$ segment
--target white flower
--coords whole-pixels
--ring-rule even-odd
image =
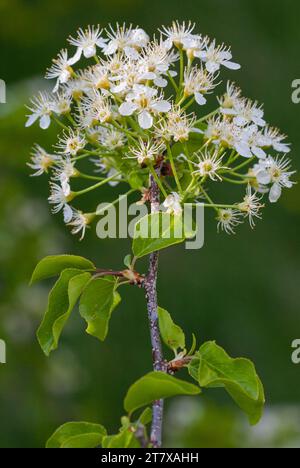
[[[233,121],[235,125],[243,127],[249,124],[253,123],[258,126],[264,127],[267,124],[263,118],[264,116],[264,112],[262,108],[257,106],[257,103],[253,103],[249,100],[242,100],[237,103],[234,109],[235,115]]]
[[[242,129],[240,134],[237,133],[237,137],[236,142],[234,146],[237,152],[242,156],[246,158],[250,158],[254,156],[259,157],[257,158],[263,159],[267,156],[265,151],[261,147],[261,141],[260,137],[261,135],[256,125],[252,125]]]
[[[266,147],[266,148],[273,147],[274,150],[278,152],[282,152],[286,154],[290,152],[291,151],[290,146],[289,144],[282,142],[287,138],[287,136],[280,133],[280,130],[270,127],[266,127],[264,132],[260,139],[261,141],[261,146]]]
[[[217,46],[214,40],[207,48],[207,49],[200,52],[198,56],[201,60],[205,62],[207,71],[214,73],[220,70],[221,66],[234,70],[238,70],[242,67],[239,64],[232,62],[232,54],[230,48],[226,47],[225,45]]]
[[[209,39],[206,35],[205,37],[193,35],[183,40],[183,48],[186,52],[188,59],[191,60],[195,58],[195,57],[199,58],[202,51],[206,49],[209,42]]]
[[[143,51],[139,60],[139,65],[141,68],[141,79],[145,80],[149,80],[153,81],[156,86],[161,87],[165,87],[168,85],[168,81],[162,77],[169,72],[172,77],[176,76],[178,74],[174,71],[169,69],[171,65],[178,60],[179,55],[173,52],[169,52],[164,42],[159,42],[159,44],[156,40],[150,43]]]
[[[31,158],[31,163],[27,163],[27,165],[31,168],[36,171],[31,175],[34,176],[39,176],[43,174],[43,173],[47,173],[49,168],[52,167],[57,159],[57,156],[48,154],[42,147],[36,144],[33,149],[33,150]]]
[[[168,195],[163,203],[163,205],[167,210],[166,212],[170,214],[179,215],[182,213],[181,198],[179,194],[175,192],[173,192],[169,195]]]
[[[218,146],[220,145],[226,148],[236,148],[236,145],[240,142],[241,138],[241,129],[238,127],[232,124],[232,122],[228,120],[223,120],[218,117],[209,120],[207,127],[204,133],[206,140],[210,140],[214,144]]]
[[[258,103],[241,97],[241,90],[232,83],[227,83],[227,91],[225,95],[219,99],[221,111],[224,115],[228,115],[233,117],[233,123],[238,126],[243,127],[252,123],[258,126],[263,127],[267,124],[264,119],[264,112],[262,106],[258,106]]]
[[[238,207],[244,214],[244,216],[249,218],[249,221],[251,228],[255,228],[255,222],[254,218],[258,218],[261,219],[260,209],[264,207],[265,206],[260,203],[261,199],[261,197],[256,196],[256,192],[252,193],[252,190],[250,185],[247,186],[246,194],[243,200],[243,202],[238,205]]]
[[[75,101],[79,101],[83,96],[83,94],[89,91],[89,85],[86,80],[84,74],[80,73],[78,78],[69,80],[64,86],[64,90],[66,94],[72,97]]]
[[[234,83],[227,82],[227,91],[222,97],[218,98],[219,103],[221,112],[226,115],[236,115],[236,108],[240,104],[241,100],[241,96],[242,92],[240,88],[236,87]]]
[[[67,133],[65,130],[60,138],[59,136],[59,141],[56,147],[59,151],[59,152],[69,156],[76,156],[78,152],[84,148],[86,144],[86,140],[81,134],[79,130],[74,130],[70,127]]]
[[[69,157],[65,158],[62,158],[58,159],[56,163],[56,167],[54,171],[54,175],[53,180],[59,180],[61,185],[64,190],[65,194],[69,194],[69,182],[72,177],[77,177],[79,173],[75,167],[74,163],[71,161]]]
[[[150,39],[148,35],[143,29],[138,27],[139,28],[136,28],[132,29],[131,34],[131,45],[135,48],[139,50],[140,49],[146,47]]]
[[[108,70],[106,66],[101,64],[98,64],[94,66],[87,69],[84,75],[85,80],[88,85],[93,88],[99,89],[108,90],[111,88],[111,83],[109,78],[109,74]]]
[[[185,96],[189,96],[194,95],[196,102],[200,105],[204,105],[207,101],[204,95],[210,92],[218,85],[214,83],[216,77],[202,68],[194,67],[189,71],[185,71],[184,82],[184,90]]]
[[[165,140],[169,141],[173,138],[175,142],[183,142],[188,141],[191,132],[198,132],[199,130],[194,128],[194,124],[196,120],[195,114],[187,115],[180,106],[173,105],[169,113],[168,111],[166,120],[161,120],[155,128],[156,135]]]
[[[104,54],[109,55],[115,54],[117,51],[124,52],[126,56],[130,58],[137,59],[139,55],[138,54],[138,50],[146,45],[149,39],[148,35],[141,28],[132,29],[132,25],[127,29],[124,23],[121,27],[118,23],[115,31],[111,25],[109,30],[106,30],[109,40],[108,44],[104,48]]]
[[[139,164],[145,164],[149,162],[154,162],[156,157],[162,154],[165,149],[165,144],[157,142],[152,142],[149,140],[146,141],[140,138],[138,144],[134,146],[129,147],[129,151],[128,156],[130,158],[136,158]]]
[[[157,97],[157,90],[146,86],[139,85],[135,85],[132,91],[127,95],[126,100],[119,108],[119,111],[122,116],[130,116],[136,112],[138,113],[138,120],[140,127],[144,129],[150,129],[153,125],[153,118],[152,114],[164,113],[169,111],[171,108],[171,104],[167,101],[162,99],[162,97]]]
[[[57,79],[53,92],[56,92],[61,84],[67,83],[72,76],[73,72],[72,65],[76,62],[76,58],[68,58],[68,51],[65,49],[59,53],[57,58],[53,60],[53,64],[48,70],[46,74],[46,79]]]
[[[53,98],[53,110],[56,114],[60,115],[64,115],[69,113],[71,111],[72,97],[66,90],[62,90],[64,91],[58,92],[56,93]]]
[[[297,171],[290,171],[290,160],[286,160],[284,157],[275,159],[269,156],[266,160],[261,161],[253,167],[253,171],[256,177],[259,184],[266,185],[272,184],[269,194],[269,199],[271,203],[276,203],[280,197],[282,192],[282,188],[291,188],[295,182],[289,181],[290,177]]]
[[[94,130],[96,131],[98,135],[97,137],[97,141],[99,141],[101,145],[108,149],[108,150],[112,151],[123,148],[124,147],[127,141],[126,136],[122,132],[115,129],[113,127],[109,128],[107,128],[99,127]]]
[[[53,111],[53,99],[48,93],[44,92],[40,92],[38,95],[31,100],[31,106],[28,106],[28,108],[33,114],[26,116],[29,118],[24,126],[29,127],[39,120],[39,124],[41,129],[48,129],[50,125],[51,121],[51,115]]]
[[[166,38],[165,44],[168,49],[170,49],[174,43],[174,45],[179,48],[183,46],[187,43],[186,41],[194,38],[195,36],[191,35],[196,25],[190,22],[186,24],[184,21],[181,25],[178,21],[173,21],[172,26],[168,27],[163,26],[161,32]]]
[[[218,180],[222,180],[221,176],[217,172],[220,170],[226,168],[222,164],[222,159],[219,155],[219,151],[215,150],[213,154],[208,150],[206,150],[205,153],[195,153],[195,155],[198,159],[197,163],[192,161],[190,162],[198,168],[192,173],[198,174],[202,177],[206,176],[210,178],[210,179],[214,181]]]
[[[92,93],[88,96],[82,99],[80,106],[82,113],[78,117],[80,124],[82,128],[87,128],[96,124],[100,122],[102,124],[111,122],[112,116],[112,108],[109,100],[106,98],[97,90]]]
[[[82,241],[85,235],[86,231],[94,216],[92,215],[82,213],[81,211],[73,210],[72,214],[72,218],[70,222],[68,222],[68,225],[72,227],[71,233],[75,235],[79,233],[81,233],[80,241],[81,239]]]
[[[219,232],[220,229],[224,231],[228,234],[233,234],[235,233],[234,229],[237,225],[241,224],[241,219],[240,221],[241,214],[238,210],[228,209],[220,209],[217,217],[218,223],[217,227]]]
[[[70,187],[67,185],[64,187],[52,182],[50,183],[51,191],[50,195],[48,199],[50,204],[55,205],[51,211],[55,214],[62,210],[63,210],[65,224],[66,223],[70,222],[72,218],[73,212],[72,208],[68,204],[72,199]]]
[[[132,91],[133,86],[140,84],[145,81],[144,70],[142,67],[141,63],[137,63],[128,59],[123,65],[122,70],[119,74],[112,77],[111,80],[113,84],[111,88],[111,92],[118,95],[123,96],[130,91]]]
[[[83,53],[85,58],[90,58],[95,56],[97,52],[96,48],[99,47],[102,49],[106,47],[106,40],[101,37],[102,31],[99,26],[88,26],[88,28],[84,30],[80,28],[77,33],[77,38],[70,37],[68,40],[69,43],[77,47],[77,51],[73,58],[73,63],[79,61]]]

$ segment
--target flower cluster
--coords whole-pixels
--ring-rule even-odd
[[[83,213],[73,205],[73,200],[106,184],[128,184],[130,192],[140,193],[140,203],[146,202],[150,176],[156,180],[164,200],[164,209],[176,215],[181,213],[183,203],[201,204],[216,211],[217,227],[230,234],[247,217],[252,228],[256,218],[260,218],[265,193],[273,204],[280,198],[282,189],[292,187],[290,163],[285,155],[291,151],[285,136],[265,122],[263,106],[242,96],[241,89],[229,82],[225,94],[218,97],[216,110],[205,115],[203,107],[220,82],[220,74],[223,67],[237,71],[241,66],[234,62],[230,48],[195,32],[194,24],[173,22],[171,26],[162,28],[152,41],[142,28],[123,25],[102,29],[98,26],[79,30],[76,36],[67,39],[73,50],[62,49],[47,72],[46,78],[54,81],[53,92],[41,92],[32,99],[26,127],[38,121],[41,129],[47,129],[52,123],[62,130],[50,153],[36,144],[29,165],[37,176],[48,172],[51,176],[49,201],[55,213],[63,210],[65,222],[72,227],[72,232],[84,235],[86,228],[97,216],[97,212]],[[238,202],[222,203],[214,201],[212,193],[213,183],[230,182],[245,189]],[[84,67],[74,67],[80,60],[92,62]],[[89,184],[75,191],[73,184]]]

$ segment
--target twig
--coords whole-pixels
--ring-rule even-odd
[[[157,288],[158,262],[159,257],[157,252],[155,252],[150,255],[149,271],[144,284],[146,296],[150,331],[152,350],[153,367],[155,371],[167,371],[166,363],[163,358],[161,342],[159,330],[158,317]],[[162,398],[161,400],[154,401],[153,406],[153,417],[152,422],[150,442],[155,449],[161,447],[162,441],[162,432],[163,414],[164,402]],[[160,201],[159,188],[154,178],[151,174],[150,179],[150,190],[151,212],[153,213],[159,211],[159,203]]]

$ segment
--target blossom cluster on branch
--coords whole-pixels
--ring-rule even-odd
[[[69,37],[68,42],[75,50],[62,49],[45,76],[55,81],[53,92],[43,91],[32,99],[26,127],[38,121],[41,128],[46,130],[53,121],[61,130],[51,152],[35,144],[29,165],[37,176],[50,172],[50,201],[54,213],[63,211],[65,223],[71,226],[73,233],[84,236],[86,229],[97,216],[97,211],[82,212],[76,200],[89,192],[100,189],[104,185],[128,184],[125,193],[137,192],[140,204],[148,201],[149,175],[155,178],[168,212],[180,215],[184,203],[201,204],[215,211],[218,228],[230,234],[247,217],[253,227],[263,208],[263,198],[267,193],[271,204],[279,199],[283,188],[292,187],[290,162],[285,155],[291,151],[284,135],[265,121],[263,108],[257,102],[244,98],[240,89],[234,83],[228,83],[225,94],[218,96],[216,110],[207,114],[202,110],[220,82],[220,74],[222,67],[237,71],[241,66],[233,61],[230,48],[196,32],[194,24],[173,22],[171,26],[162,28],[152,40],[142,28],[123,25],[110,26],[106,29],[94,26],[79,30],[76,37]],[[244,189],[238,201],[227,203],[214,199],[213,185],[222,182],[239,186]],[[76,191],[74,187],[80,178],[89,185]],[[74,67],[81,59],[84,65],[80,68]]]

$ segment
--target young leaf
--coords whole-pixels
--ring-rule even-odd
[[[148,407],[142,412],[138,419],[138,423],[140,423],[144,425],[145,426],[151,422],[152,420],[152,408]]]
[[[127,412],[131,413],[140,408],[162,398],[166,398],[178,395],[196,395],[200,393],[200,389],[191,383],[180,380],[172,376],[162,372],[150,372],[134,383],[129,389],[124,401],[124,407]]]
[[[132,260],[132,256],[133,255],[129,254],[127,255],[126,255],[123,261],[124,265],[128,268],[130,268]]]
[[[192,333],[192,343],[190,351],[188,352],[188,356],[192,356],[193,355],[196,348],[197,344],[196,338],[194,333]]]
[[[151,253],[185,241],[186,239],[191,238],[195,235],[195,231],[185,228],[182,216],[176,216],[163,212],[156,213],[153,213],[142,218],[136,223],[133,244],[133,252],[136,258],[140,258]]]
[[[69,255],[59,255],[55,256],[50,256],[46,257],[40,261],[33,272],[30,284],[58,275],[65,269],[74,268],[81,270],[94,270],[95,266],[92,262],[84,258],[79,256]]]
[[[125,427],[117,434],[104,437],[102,443],[102,448],[141,448],[140,444],[134,435],[134,426],[130,427]]]
[[[224,387],[236,403],[247,415],[251,424],[258,423],[262,415],[263,406],[265,401],[263,387],[252,362],[247,359],[241,358],[233,359],[220,347],[214,342],[207,342],[201,346],[199,351],[189,365],[189,371],[192,377],[196,379],[201,387]]]
[[[163,308],[159,307],[158,309],[159,325],[161,335],[164,342],[169,348],[173,350],[177,350],[178,348],[185,349],[185,336],[183,330],[173,322],[170,314]]]
[[[42,322],[37,332],[37,336],[41,347],[46,355],[49,356],[50,352],[57,348],[59,339],[64,326],[70,315],[85,286],[86,286],[92,276],[87,272],[82,273],[82,271],[77,269],[67,269],[62,272],[58,280],[49,295],[48,306]]]
[[[102,341],[104,341],[107,336],[110,318],[113,311],[117,306],[121,300],[119,293],[115,291],[117,281],[106,278],[99,278],[92,281],[87,287],[81,297],[79,310],[81,315],[86,321],[88,325],[86,332]]]
[[[102,442],[103,437],[107,434],[105,429],[102,425],[89,423],[85,422],[69,422],[59,427],[49,439],[46,445],[46,448],[94,448],[100,446]]]

